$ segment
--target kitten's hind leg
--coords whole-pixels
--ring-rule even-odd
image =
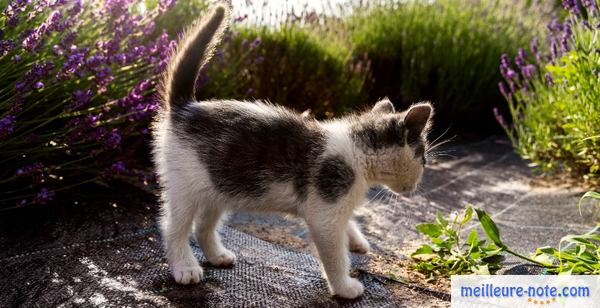
[[[163,239],[166,251],[167,259],[173,276],[177,283],[183,284],[198,283],[203,277],[203,271],[192,252],[189,241],[195,208],[195,203],[193,199],[181,194],[171,193],[167,192],[167,200],[163,206],[163,213],[161,219],[161,226]]]
[[[235,254],[223,246],[218,230],[221,224],[221,219],[223,215],[223,209],[213,207],[204,205],[200,205],[197,211],[194,222],[196,240],[203,251],[205,256],[211,265],[216,266],[229,266],[233,264],[236,258]]]
[[[362,295],[364,290],[362,283],[349,275],[350,267],[348,252],[346,228],[347,226],[347,217],[339,217],[339,213],[324,214],[335,205],[327,204],[320,209],[314,205],[314,213],[308,213],[305,218],[322,264],[329,287],[332,294],[351,299]]]
[[[370,245],[361,232],[358,226],[355,221],[351,220],[347,224],[346,232],[348,236],[349,243],[349,247],[350,251],[356,253],[365,254],[370,251]]]

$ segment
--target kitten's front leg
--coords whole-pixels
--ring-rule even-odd
[[[370,245],[361,232],[358,226],[354,220],[350,220],[347,225],[346,232],[348,236],[349,244],[349,250],[356,253],[365,254],[370,251]]]
[[[333,217],[340,213],[328,213],[317,210],[313,215],[307,215],[306,221],[314,241],[322,264],[331,294],[346,298],[352,299],[362,295],[364,290],[362,283],[349,276],[350,264],[347,247],[347,236],[346,232],[347,222],[347,218]],[[329,210],[336,205],[328,204]]]

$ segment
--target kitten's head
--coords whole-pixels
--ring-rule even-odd
[[[428,144],[426,137],[431,124],[433,109],[432,105],[428,103],[420,103],[413,105],[405,111],[400,113],[396,112],[393,105],[387,98],[380,101],[368,112],[361,115],[358,123],[354,130],[354,137],[356,141],[368,156],[367,162],[370,181],[377,183],[384,184],[397,193],[414,191],[421,179],[426,161],[425,155]]]

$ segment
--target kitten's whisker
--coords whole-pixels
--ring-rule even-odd
[[[429,144],[432,144],[433,145],[440,139],[449,131],[450,127],[450,125],[445,131]]]
[[[427,148],[426,153],[428,153],[440,146],[450,142],[455,141],[453,140],[456,136],[456,135],[448,139],[444,140],[432,145]]]

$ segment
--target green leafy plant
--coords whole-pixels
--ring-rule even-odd
[[[600,274],[600,234],[599,230],[600,224],[588,233],[577,235],[567,235],[560,240],[558,249],[550,246],[537,248],[531,259],[513,251],[505,244],[501,240],[499,231],[496,225],[489,215],[484,210],[476,210],[480,222],[489,239],[495,243],[503,251],[512,254],[520,258],[546,268],[548,272],[560,274]],[[594,192],[588,192],[580,199],[579,206],[585,198],[591,198],[600,200],[600,193]]]
[[[534,254],[534,258],[547,262],[558,263],[558,267],[548,269],[549,272],[561,274],[600,274],[600,222],[598,226],[587,233],[579,235],[567,235],[560,240],[558,249],[551,247],[545,247],[537,248]],[[591,191],[585,194],[581,199],[579,203],[579,208],[583,200],[589,198],[600,200],[600,193]]]
[[[502,55],[500,69],[507,83],[500,83],[500,90],[508,101],[513,124],[509,125],[498,115],[499,121],[504,127],[520,155],[530,160],[536,168],[550,175],[565,173],[595,184],[600,182],[600,103],[600,35],[598,25],[600,21],[600,12],[593,2],[583,1],[586,5],[582,7],[575,1],[562,1],[569,15],[564,21],[554,20],[548,26],[548,44],[538,44],[538,39],[532,42],[529,56],[524,49],[520,49],[513,63],[508,55]]]
[[[430,279],[437,275],[447,276],[455,274],[475,273],[480,274],[488,274],[500,268],[500,262],[504,258],[498,254],[503,250],[494,243],[486,244],[486,240],[479,240],[477,231],[473,228],[466,238],[461,238],[461,230],[467,222],[471,220],[474,209],[469,205],[461,215],[453,212],[447,220],[438,212],[435,222],[418,224],[416,228],[431,239],[431,243],[420,246],[411,256],[416,261],[414,268],[429,275]]]
[[[438,211],[437,217],[434,223],[423,223],[416,226],[419,231],[431,238],[431,243],[422,245],[411,255],[416,262],[413,267],[429,275],[430,279],[437,275],[445,276],[470,273],[481,274],[489,274],[501,267],[500,263],[503,259],[500,253],[505,252],[532,263],[545,268],[549,273],[562,274],[600,274],[600,222],[594,229],[587,233],[578,235],[567,235],[560,240],[558,249],[550,246],[537,248],[530,258],[516,252],[502,241],[499,229],[489,214],[484,210],[474,208],[468,205],[461,217],[454,212],[447,221]],[[486,245],[486,241],[477,239],[477,229],[472,229],[466,240],[461,240],[460,234],[463,227],[472,217],[473,211],[475,211],[481,226],[491,243]],[[579,203],[579,208],[585,199],[593,199],[600,200],[600,193],[591,191],[583,195]]]

